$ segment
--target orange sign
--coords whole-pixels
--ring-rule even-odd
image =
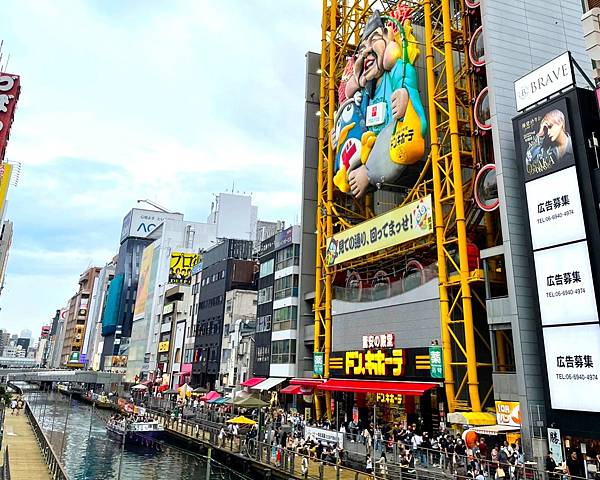
[[[496,414],[497,424],[502,425],[512,426],[516,426],[520,427],[521,422],[520,402],[496,401],[495,403],[496,409]]]

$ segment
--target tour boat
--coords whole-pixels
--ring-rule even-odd
[[[157,421],[131,421],[122,419],[112,420],[112,419],[107,422],[106,426],[107,432],[116,436],[122,439],[123,435],[127,435],[124,441],[136,441],[136,437],[153,438],[160,435],[164,431],[164,427]]]
[[[113,408],[113,403],[109,401],[108,397],[105,395],[98,395],[94,402],[96,408],[108,409]]]

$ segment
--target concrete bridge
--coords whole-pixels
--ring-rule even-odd
[[[37,382],[65,382],[109,385],[115,383],[121,383],[123,379],[123,375],[109,372],[81,370],[55,369],[13,368],[0,368],[0,379],[3,383],[7,381],[14,382],[14,381]]]

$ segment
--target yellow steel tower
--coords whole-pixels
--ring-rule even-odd
[[[373,262],[386,256],[402,255],[408,250],[437,248],[440,289],[442,335],[446,389],[449,410],[462,409],[480,411],[483,403],[478,382],[478,367],[489,368],[489,363],[477,361],[473,315],[473,283],[483,281],[479,270],[469,271],[467,253],[468,207],[472,189],[473,171],[476,165],[476,143],[473,138],[471,71],[468,61],[466,38],[469,34],[468,22],[464,21],[465,14],[463,0],[422,0],[404,2],[413,7],[416,15],[424,23],[431,147],[431,153],[415,186],[405,199],[405,203],[434,190],[435,236],[372,255],[352,264]],[[328,137],[334,126],[337,91],[347,58],[356,52],[361,31],[373,9],[378,8],[385,13],[397,5],[398,1],[350,0],[323,0],[319,136],[317,227],[314,351],[324,353],[324,378],[329,378],[329,357],[331,350],[332,313],[331,309],[333,277],[337,269],[347,269],[349,265],[330,267],[325,262],[327,239],[335,233],[372,216],[369,198],[363,204],[350,199],[333,188],[334,153]],[[316,397],[317,416],[330,412],[329,397],[325,409],[321,398]],[[491,390],[483,394],[483,401],[489,396]],[[480,341],[487,345],[485,338],[480,335]]]

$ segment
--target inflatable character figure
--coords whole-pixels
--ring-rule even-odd
[[[419,53],[409,19],[400,22],[390,17],[391,25],[385,25],[377,9],[366,24],[356,56],[350,59],[343,76],[344,91],[340,98],[343,102],[335,115],[332,143],[336,152],[334,183],[342,192],[350,192],[358,198],[363,197],[368,191],[396,181],[408,166],[414,164],[422,158],[425,146],[426,120],[424,109],[419,94],[416,70],[414,64]]]

